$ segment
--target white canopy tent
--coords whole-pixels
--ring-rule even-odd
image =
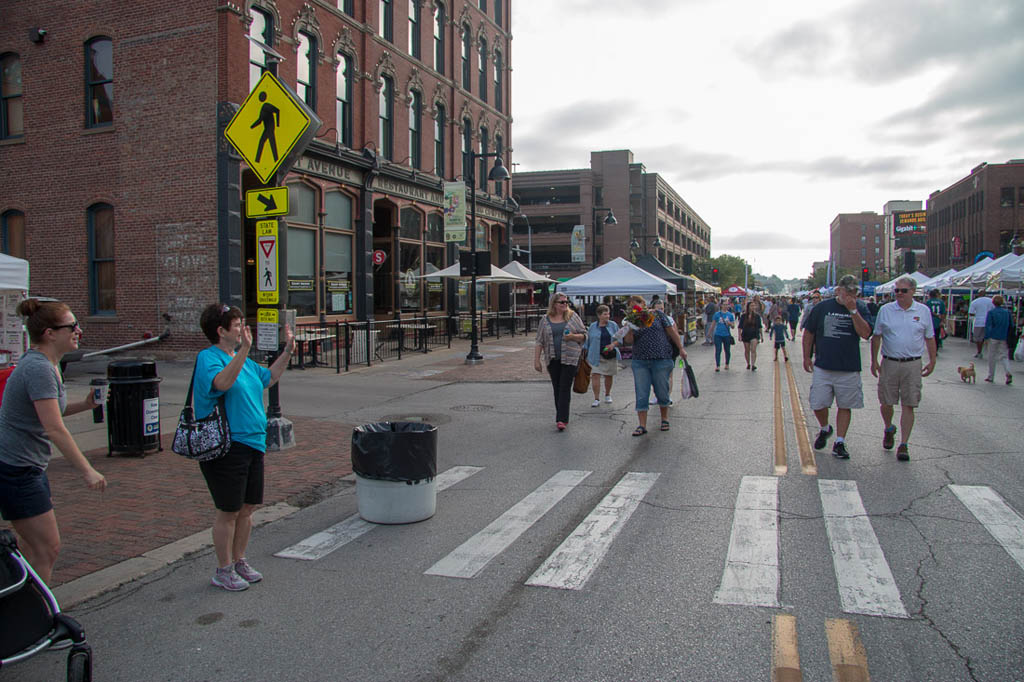
[[[27,292],[29,289],[29,265],[28,261],[0,253],[0,290],[7,291],[13,290]]]
[[[517,261],[512,261],[500,269],[505,272],[531,283],[555,283],[555,280],[540,274],[523,265]]]
[[[498,268],[492,264],[491,267],[490,275],[477,277],[477,281],[487,283],[520,283],[528,281],[511,273]],[[429,273],[418,275],[417,278],[462,278],[469,279],[469,276],[464,276],[460,274],[460,265],[457,263],[446,268]]]
[[[990,274],[998,272],[1004,268],[1013,268],[1024,262],[1024,256],[1017,256],[1011,253],[1007,253],[994,260],[980,261],[984,266],[969,272],[965,270],[952,278],[952,283],[965,287],[985,287]]]
[[[643,295],[675,295],[677,290],[675,285],[645,271],[620,257],[579,276],[557,285],[557,291],[572,296],[626,296],[634,294]]]
[[[960,278],[965,278],[974,273],[985,268],[989,264],[994,260],[987,257],[959,271],[954,275],[944,278],[940,281],[937,280],[932,283],[938,288],[947,288],[957,286],[956,280]]]
[[[934,289],[943,288],[942,283],[948,278],[950,278],[958,272],[955,268],[950,268],[949,270],[934,276],[927,281],[919,284],[919,288],[928,291]]]
[[[875,288],[875,294],[887,294],[891,293],[895,286],[895,282],[901,278],[907,276],[907,274],[903,274]],[[918,291],[921,291],[921,285],[932,278],[922,272],[919,271],[909,274],[917,283]]]

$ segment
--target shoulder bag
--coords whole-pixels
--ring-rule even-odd
[[[221,457],[227,453],[231,445],[231,439],[223,394],[219,397],[210,415],[201,419],[195,419],[192,403],[195,370],[195,366],[186,398],[173,439],[172,449],[175,453],[199,462],[210,461]]]

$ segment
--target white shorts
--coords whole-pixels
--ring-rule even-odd
[[[809,402],[812,410],[828,409],[834,401],[837,407],[844,409],[858,409],[863,408],[863,392],[860,372],[853,372],[825,370],[815,366],[813,369],[812,382],[809,394]]]

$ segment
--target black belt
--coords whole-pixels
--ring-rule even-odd
[[[889,360],[900,363],[913,361],[920,360],[921,356],[902,358],[896,358],[887,356],[883,356],[883,358]]]

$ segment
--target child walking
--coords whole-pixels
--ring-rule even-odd
[[[772,328],[770,332],[774,339],[774,361],[777,361],[780,348],[783,353],[785,363],[789,360],[785,345],[785,340],[791,338],[787,324],[782,320],[781,315],[777,314],[774,318]]]

